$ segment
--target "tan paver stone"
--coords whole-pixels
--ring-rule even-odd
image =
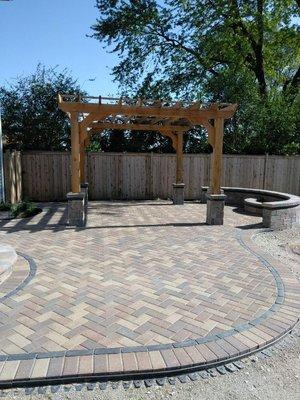
[[[106,373],[108,370],[108,356],[106,355],[95,355],[94,358],[94,373],[98,374],[102,373]]]
[[[42,378],[46,377],[50,361],[51,360],[46,358],[44,359],[36,359],[31,373],[31,378]]]
[[[32,359],[28,360],[21,360],[15,376],[15,379],[21,380],[26,379],[31,376],[32,369],[35,362],[35,359]]]
[[[180,362],[176,357],[174,350],[168,349],[166,350],[161,350],[160,352],[163,358],[167,368],[170,368],[178,366],[178,361],[180,364]]]
[[[120,353],[116,354],[109,354],[108,357],[108,361],[109,371],[112,372],[119,372],[123,371],[123,367],[122,358]]]
[[[76,375],[78,374],[79,362],[79,357],[77,356],[72,357],[72,356],[70,357],[66,357],[64,358],[63,375],[68,376]]]
[[[166,365],[163,358],[161,353],[158,351],[150,351],[149,354],[153,370],[154,369],[163,369],[167,366]]]
[[[62,375],[64,363],[64,357],[56,357],[50,359],[49,365],[47,373],[47,377],[59,377]]]
[[[173,350],[174,353],[181,366],[185,366],[194,364],[192,359],[189,355],[185,348],[177,348]]]
[[[152,366],[149,354],[148,352],[138,352],[136,353],[135,353],[139,370],[143,371],[147,371],[152,370]]]
[[[136,357],[135,354],[136,353],[122,353],[122,358],[123,366],[125,371],[136,371],[138,370]]]
[[[235,337],[241,342],[249,348],[249,350],[252,350],[258,348],[258,344],[241,333],[239,333],[234,336]]]
[[[83,356],[79,357],[79,367],[78,374],[92,374],[94,369],[93,362],[93,356],[91,355],[86,355],[88,356]]]
[[[19,347],[21,348],[26,346],[31,343],[30,340],[27,339],[23,336],[17,333],[13,335],[8,338],[15,344]]]
[[[8,381],[13,380],[15,376],[20,363],[20,361],[6,361],[4,365],[0,374],[0,381]]]

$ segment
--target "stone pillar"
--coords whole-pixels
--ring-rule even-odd
[[[85,225],[86,218],[85,199],[86,195],[83,192],[79,193],[73,193],[71,192],[67,194],[68,206],[68,223],[70,226],[74,226],[81,227]]]
[[[184,204],[184,190],[185,184],[183,183],[173,183],[173,204],[176,205],[180,205]]]
[[[279,209],[280,208],[263,208],[263,226],[275,230],[281,230],[291,228],[295,226],[300,226],[300,204],[299,206]]]
[[[208,192],[206,195],[207,201],[207,212],[206,223],[209,225],[223,225],[224,214],[224,210],[226,195],[223,194],[225,193],[217,194],[212,194]]]

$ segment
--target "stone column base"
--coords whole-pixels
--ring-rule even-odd
[[[218,194],[218,195],[208,193],[206,194],[207,202],[207,210],[206,223],[209,225],[223,225],[224,214],[224,210],[226,195],[222,194]]]
[[[176,205],[180,205],[184,204],[184,190],[185,184],[183,183],[174,183],[173,186],[173,204]]]
[[[269,209],[263,208],[263,226],[275,230],[281,230],[285,229],[292,228],[300,225],[300,206],[288,208],[278,209]]]
[[[74,226],[81,227],[85,225],[86,218],[85,197],[86,196],[84,192],[78,193],[73,193],[71,192],[67,194],[68,206],[68,223],[70,226]]]

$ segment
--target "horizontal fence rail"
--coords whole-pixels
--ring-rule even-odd
[[[172,185],[175,181],[176,162],[175,155],[171,154],[137,153],[88,153],[86,159],[86,180],[89,184],[89,196],[91,200],[128,199],[150,199],[159,198],[166,199],[172,197]],[[66,200],[66,193],[70,191],[70,154],[66,152],[25,152],[18,156],[14,151],[13,157],[21,163],[18,174],[9,173],[9,164],[12,153],[6,154],[6,188],[12,187],[10,179],[14,178],[13,187],[22,187],[22,197],[31,199],[35,201],[57,201]],[[222,186],[229,186],[267,189],[300,195],[300,156],[279,156],[223,155],[223,167]],[[210,154],[186,154],[184,158],[185,199],[200,199],[201,186],[209,185],[210,161]],[[21,182],[14,182],[17,178]]]

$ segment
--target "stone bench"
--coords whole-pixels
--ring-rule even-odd
[[[245,211],[253,214],[260,215],[262,216],[263,212],[263,203],[259,201],[255,198],[246,198],[244,201],[244,209]]]
[[[300,224],[300,197],[291,194],[259,189],[245,188],[227,187],[222,187],[223,191],[226,196],[225,204],[236,206],[243,208],[247,211],[263,217],[263,226],[273,229],[286,229]],[[202,187],[202,202],[206,202],[206,193],[209,187]]]

